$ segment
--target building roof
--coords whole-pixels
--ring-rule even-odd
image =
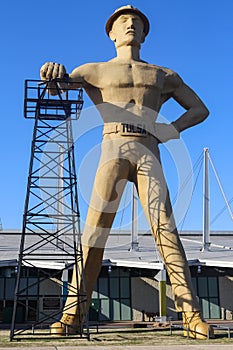
[[[104,255],[103,265],[119,266],[140,268],[153,269],[161,269],[162,265],[162,261],[152,235],[148,232],[139,232],[138,237],[138,245],[132,250],[131,233],[127,231],[119,233],[112,230],[107,242]],[[190,267],[192,265],[200,265],[233,268],[233,231],[217,231],[211,232],[210,239],[211,243],[209,251],[202,251],[202,236],[200,231],[183,231],[180,235]],[[2,231],[0,234],[0,266],[15,266],[17,263],[21,233],[18,231]],[[39,254],[42,249],[44,254],[57,252],[55,246],[50,244],[38,249],[38,256],[34,258],[37,261],[36,266],[41,267],[48,266],[49,268],[60,269],[65,265],[62,259],[55,261],[46,262],[46,258],[42,260]],[[38,243],[38,236],[30,236],[30,244]]]
[[[196,231],[186,231],[180,235],[182,243],[184,247],[187,258],[190,265],[201,265],[233,268],[233,232],[229,231],[221,232],[213,232],[210,238],[211,243],[209,251],[202,251],[203,244],[201,232]],[[151,234],[145,233],[147,234],[139,234],[138,239],[138,250],[131,250],[131,235],[129,234],[116,235],[115,238],[113,234],[109,236],[105,250],[104,259],[109,259],[112,263],[120,266],[121,262],[125,264],[124,266],[129,266],[133,263],[137,267],[147,264],[147,268],[153,268],[154,264],[161,264],[161,259],[157,248],[155,245],[154,240]]]

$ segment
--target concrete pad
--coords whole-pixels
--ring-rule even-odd
[[[36,350],[123,350],[121,349],[128,350],[183,350],[233,350],[233,340],[231,344],[210,344],[188,345],[184,345],[154,346],[145,346],[141,345],[135,346],[101,346],[97,345],[93,346],[59,346],[37,347],[32,346],[28,347],[1,347],[0,350],[25,350],[29,349]]]
[[[54,348],[54,350],[123,350],[121,349],[128,350],[180,350],[232,350],[233,348],[233,342],[232,345],[219,345],[221,344],[215,345],[211,344],[207,345],[208,344],[198,345],[183,345],[155,346],[145,346],[141,345],[135,346],[97,346],[99,345],[93,346],[81,346],[75,347],[71,346],[67,347],[62,347],[64,346]],[[45,349],[41,349],[39,350],[43,350]]]
[[[13,346],[11,347],[1,347],[0,350],[25,350],[31,348],[29,349],[38,350],[56,350],[56,347],[52,346],[44,347],[36,347],[32,346],[28,347],[29,346],[23,347],[17,347]]]
[[[233,348],[233,341],[232,344],[226,345],[217,344],[215,345],[211,344],[189,345],[183,345],[155,346],[146,346],[141,345],[135,346],[98,346],[100,345],[92,346],[81,346],[75,347],[71,346],[67,347],[62,346],[58,346],[55,350],[124,350],[172,350],[225,350],[232,350]],[[40,349],[43,350],[45,349]]]

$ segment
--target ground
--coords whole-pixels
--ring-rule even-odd
[[[43,339],[36,337],[36,335],[30,338],[22,338],[19,340],[9,341],[9,331],[3,330],[0,331],[0,348],[9,348],[20,347],[24,348],[43,347],[49,347],[51,346],[56,347],[67,346],[71,347],[78,346],[114,346],[119,345],[123,346],[144,345],[144,346],[151,345],[169,346],[176,345],[194,345],[201,344],[210,345],[225,344],[232,345],[233,349],[233,338],[228,338],[226,330],[216,330],[216,339],[206,340],[195,340],[184,338],[181,330],[174,330],[172,335],[170,335],[170,330],[168,329],[140,328],[141,329],[100,329],[98,333],[95,329],[90,329],[90,342],[86,339],[81,339],[76,337],[56,338],[52,338],[50,335],[48,338],[44,337]]]

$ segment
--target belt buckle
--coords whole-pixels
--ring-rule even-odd
[[[148,133],[145,128],[145,125],[141,124],[137,124],[137,125],[129,123],[121,123],[120,134],[123,136],[133,136],[146,137]]]

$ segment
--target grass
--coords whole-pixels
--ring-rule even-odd
[[[45,337],[32,336],[16,338],[11,342],[9,340],[9,331],[0,331],[0,347],[6,347],[10,348],[19,347],[31,347],[29,348],[48,346],[91,346],[95,345],[98,346],[114,346],[119,345],[123,346],[138,345],[168,345],[187,344],[191,345],[198,344],[232,344],[233,347],[233,338],[227,338],[227,333],[223,330],[217,330],[215,333],[217,338],[208,340],[197,340],[184,338],[181,330],[174,330],[172,336],[170,334],[170,330],[152,329],[100,329],[98,333],[93,329],[91,329],[90,336],[90,342],[85,338],[80,339],[79,337],[66,337],[57,338],[49,336]]]

